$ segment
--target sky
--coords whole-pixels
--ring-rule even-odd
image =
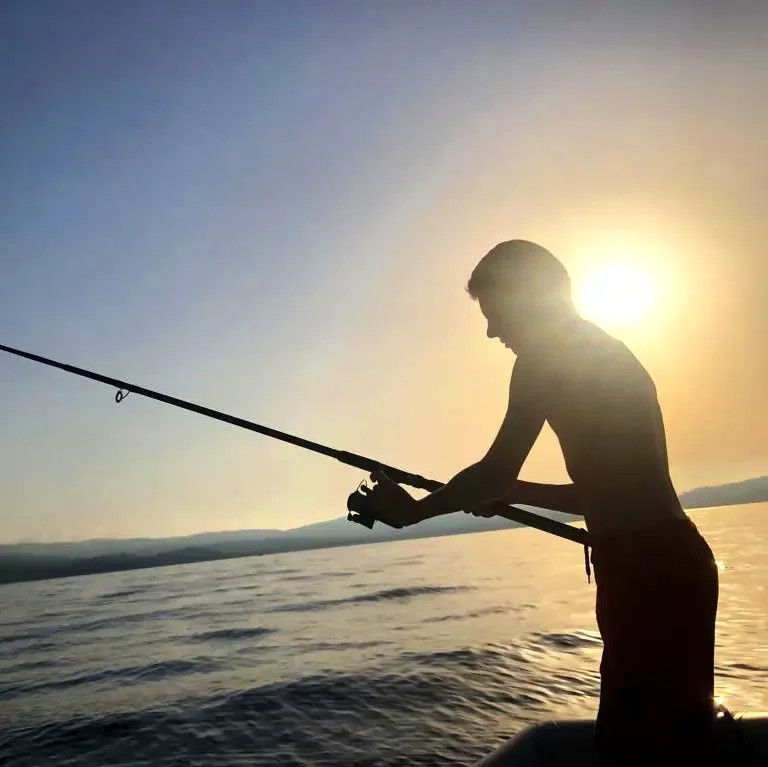
[[[768,280],[768,109],[765,93],[768,7],[758,2],[599,2],[579,0],[353,2],[349,0],[100,3],[8,0],[0,6],[0,342],[134,382],[442,480],[481,457],[501,423],[513,356],[486,336],[482,316],[463,288],[476,261],[497,242],[516,237],[538,241],[563,259],[578,289],[603,264],[628,263],[650,278],[656,301],[642,322],[607,328],[627,343],[654,376],[666,421],[673,480],[678,490],[765,474],[768,461],[768,377],[766,284]],[[210,530],[296,526],[345,514],[346,497],[366,475],[323,457],[132,395],[117,406],[110,388],[4,354],[0,356],[0,542],[178,535]],[[556,439],[545,429],[521,475],[533,481],[567,482]]]

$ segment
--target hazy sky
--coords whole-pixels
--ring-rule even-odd
[[[642,268],[654,283],[657,301],[644,323],[610,329],[629,343],[656,379],[665,416],[677,490],[765,473],[768,462],[767,355],[768,211],[768,6],[760,2],[400,1],[51,2],[5,1],[0,8],[0,342],[88,367],[444,480],[483,454],[502,417],[512,356],[484,337],[484,322],[463,287],[477,259],[500,239],[536,239],[563,258],[579,287],[601,263],[626,262]],[[134,396],[115,406],[111,389],[3,354],[0,358],[0,540],[172,535],[205,530],[297,525],[339,515],[362,473],[300,450]],[[523,472],[529,480],[566,480],[556,441],[545,433]]]

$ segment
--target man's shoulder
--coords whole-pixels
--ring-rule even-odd
[[[643,367],[639,360],[625,343],[602,328],[589,322],[585,321],[577,337],[577,341],[573,346],[576,356],[591,363],[599,361],[606,363],[612,363]]]
[[[610,390],[627,395],[645,397],[655,397],[655,385],[649,372],[626,344],[595,325],[595,330],[590,332],[588,342],[584,345],[582,362],[579,366],[582,372],[582,380],[588,381],[602,391]]]
[[[638,359],[625,343],[594,324],[584,321],[572,335],[548,355],[537,355],[518,359],[519,372],[529,380],[537,384],[547,381],[570,382],[574,384],[602,386],[618,380],[624,385],[633,382],[650,382],[650,375]]]

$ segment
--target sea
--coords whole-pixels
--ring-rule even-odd
[[[495,532],[312,551],[12,585],[0,587],[0,763],[6,767],[89,765],[217,767],[268,765],[471,765],[528,725],[553,718],[593,717],[597,709],[601,644],[594,617],[594,585],[587,584],[581,547],[528,528]],[[690,515],[709,540],[719,562],[721,582],[717,643],[717,697],[733,711],[768,711],[768,503],[695,511]]]

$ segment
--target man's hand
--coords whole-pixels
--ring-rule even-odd
[[[392,480],[381,471],[377,470],[370,475],[371,480],[377,484],[370,496],[367,504],[376,519],[391,527],[398,529],[417,523],[420,519],[418,502],[406,490]]]
[[[489,518],[495,516],[507,507],[507,503],[501,500],[493,500],[480,505],[466,511],[476,517],[482,517]]]

